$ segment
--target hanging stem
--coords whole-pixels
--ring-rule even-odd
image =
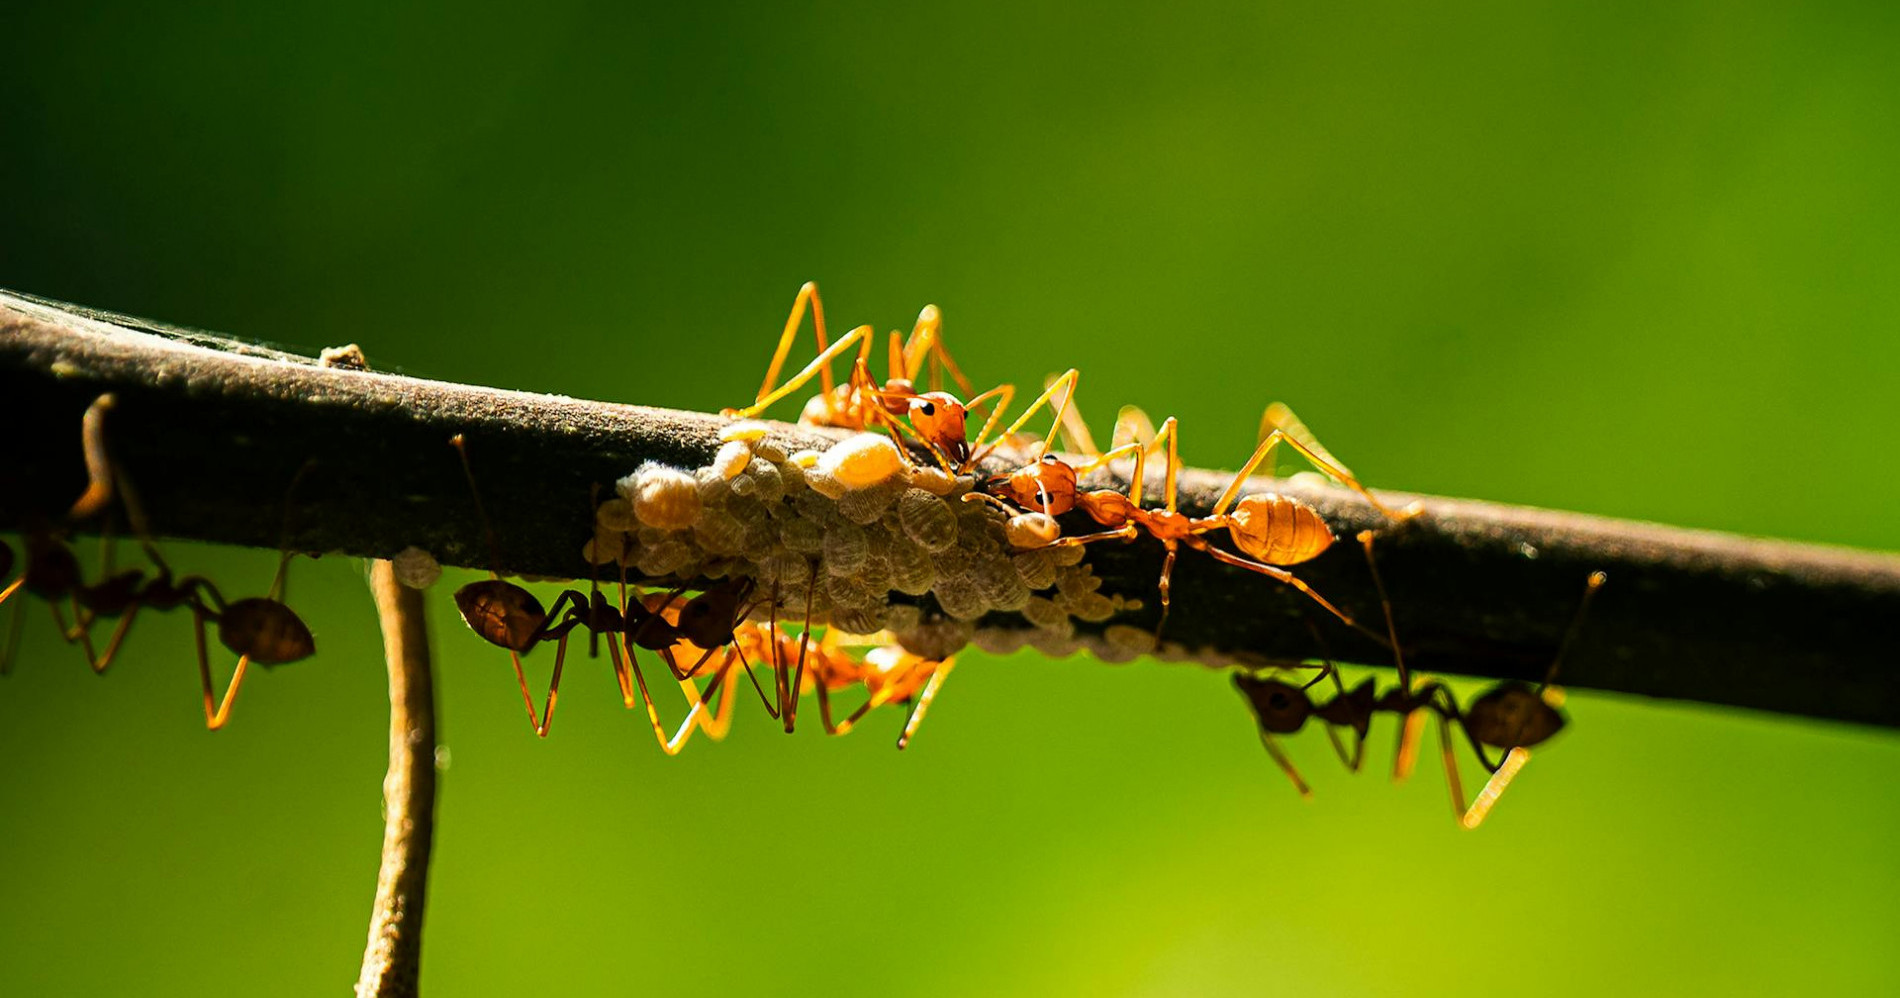
[[[417,995],[426,891],[434,824],[437,736],[431,668],[422,592],[399,584],[390,561],[372,562],[371,584],[381,624],[389,676],[391,711],[389,768],[384,782],[385,830],[380,871],[364,957],[356,992],[358,998],[402,998]]]

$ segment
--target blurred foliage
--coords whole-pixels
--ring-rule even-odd
[[[1369,482],[1873,548],[1900,548],[1886,447],[1900,418],[1900,146],[1895,11],[1890,5],[1632,4],[952,6],[768,5],[722,11],[551,2],[511,15],[444,5],[337,3],[193,8],[27,3],[8,8],[9,57],[0,68],[0,285],[306,348],[359,340],[377,366],[446,379],[700,409],[748,400],[799,281],[820,279],[835,323],[905,327],[924,302],[941,303],[957,355],[979,380],[1029,382],[1074,363],[1098,422],[1125,401],[1183,418],[1190,462],[1236,464],[1268,399],[1287,399]],[[1293,743],[1319,797],[1303,804],[1265,757],[1225,677],[1191,668],[966,656],[910,752],[891,751],[895,717],[844,740],[774,734],[754,709],[728,742],[663,761],[592,662],[573,669],[553,738],[530,737],[503,658],[473,639],[437,599],[438,667],[450,751],[424,973],[435,993],[1175,994],[1290,993],[1890,993],[1900,987],[1892,734],[1578,694],[1570,734],[1539,756],[1480,833],[1457,831],[1432,768],[1404,787],[1338,772],[1317,733]],[[186,621],[141,621],[132,652],[101,682],[31,614],[23,662],[0,688],[0,993],[333,994],[354,977],[376,866],[385,715],[379,644],[359,565],[300,562],[291,592],[320,637],[319,657],[254,678],[227,732],[201,730]],[[174,560],[246,590],[268,583],[269,554],[174,546]]]

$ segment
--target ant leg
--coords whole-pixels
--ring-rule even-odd
[[[1351,476],[1351,471],[1322,445],[1307,427],[1287,405],[1277,401],[1270,404],[1264,412],[1257,434],[1257,441],[1263,441],[1277,428],[1291,441],[1297,441],[1339,470]],[[1268,474],[1274,470],[1268,467]]]
[[[872,327],[867,325],[854,328],[838,341],[821,351],[816,358],[803,369],[774,390],[761,395],[753,405],[739,409],[722,410],[723,415],[740,418],[755,417],[786,396],[804,386],[814,377],[822,374],[827,389],[826,398],[830,398],[830,365],[862,340],[868,346],[868,337],[873,334]]]
[[[918,695],[895,746],[900,750],[904,750],[917,729],[921,724],[928,709],[954,664],[954,659],[946,659],[939,663],[923,690]]]
[[[742,648],[735,643],[728,654],[735,656],[752,684],[769,716],[777,720],[780,716],[779,706],[772,697],[765,692]],[[775,656],[777,646],[775,640],[773,643]],[[774,669],[779,668],[775,663]]]
[[[1466,808],[1462,780],[1459,773],[1449,726],[1450,722],[1445,715],[1439,714],[1437,726],[1440,738],[1440,749],[1455,816],[1463,823],[1466,813]]]
[[[5,676],[10,674],[23,630],[26,601],[22,600],[15,604],[8,630],[8,636],[4,649],[0,649],[0,676]],[[4,602],[5,597],[13,595],[23,582],[23,577],[10,585],[0,597],[0,602]]]
[[[1283,430],[1274,428],[1268,433],[1216,503],[1213,512],[1215,516],[1224,514],[1238,498],[1249,477],[1272,453],[1279,444],[1285,443],[1303,455],[1317,468],[1341,484],[1357,492],[1379,511],[1394,521],[1403,522],[1420,514],[1423,508],[1414,503],[1401,510],[1393,510],[1380,501],[1350,474]]]
[[[1502,762],[1473,800],[1469,809],[1464,811],[1460,818],[1460,824],[1466,829],[1475,829],[1484,821],[1495,804],[1530,757],[1529,749],[1516,747],[1510,750]]]
[[[128,633],[132,623],[142,605],[139,601],[135,600],[126,607],[110,638],[103,654],[95,658],[89,634],[82,637],[91,668],[97,674],[104,675]]]
[[[762,400],[772,391],[800,327],[808,302],[812,309],[818,352],[822,354],[827,347],[823,308],[817,283],[809,280],[799,290],[756,399]],[[828,366],[823,372],[823,389],[828,395],[834,387]]]
[[[1065,447],[1071,452],[1091,459],[1102,458],[1102,453],[1098,448],[1078,408],[1072,404],[1063,409],[1059,429]],[[1056,379],[1051,377],[1045,387],[1052,385]],[[1090,467],[1099,466],[1091,463]]]
[[[544,704],[538,717],[535,709],[533,698],[526,680],[524,667],[519,653],[512,649],[509,651],[527,713],[536,736],[546,738],[551,727],[552,714],[558,699],[558,689],[564,666],[564,660],[570,631],[563,630],[558,637],[556,655],[549,686]]]
[[[719,668],[715,670],[711,681],[703,694],[688,681],[682,681],[683,690],[703,701],[708,700],[717,693],[719,698],[718,705],[712,713],[700,712],[696,719],[689,715],[689,722],[705,733],[708,738],[717,741],[722,740],[729,732],[733,702],[735,698],[731,677],[736,668],[730,648]]]
[[[659,719],[655,703],[636,660],[630,657],[629,661],[655,738],[664,754],[671,756],[677,755],[683,748],[705,711],[705,702],[694,693],[693,704],[679,730],[669,739]]]
[[[822,724],[829,735],[838,736],[848,734],[864,715],[877,705],[877,700],[873,697],[867,697],[866,701],[841,722],[833,722],[826,682],[821,678],[815,685],[820,707]]]
[[[1130,442],[1112,448],[1107,452],[1098,454],[1086,462],[1075,467],[1077,475],[1082,475],[1101,467],[1110,466],[1113,461],[1126,457],[1133,457],[1133,468],[1129,476],[1127,490],[1131,501],[1138,507],[1141,503],[1146,459],[1145,446],[1137,442]]]
[[[1017,432],[1045,405],[1054,404],[1054,419],[1049,436],[1043,438],[1036,449],[1035,461],[1048,452],[1050,440],[1062,425],[1064,414],[1068,409],[1079,379],[1079,372],[1072,368],[1048,385],[1045,389],[1010,426],[1003,430],[997,439],[986,446],[985,441],[992,426],[1001,416],[1002,409],[1000,405],[971,448],[972,453],[971,464],[976,464],[999,444]]]
[[[249,656],[240,656],[222,699],[214,695],[210,671],[205,633],[206,616],[202,608],[194,605],[193,609],[196,637],[196,646],[201,682],[203,705],[208,730],[217,731],[226,724],[236,696],[248,669]]]
[[[1171,578],[1178,552],[1176,544],[1170,541],[1166,543],[1166,552],[1164,563],[1158,583],[1158,587],[1161,606],[1161,614],[1156,626],[1154,634],[1155,647],[1159,650],[1162,632],[1171,610]]]
[[[810,630],[818,567],[817,561],[810,561],[808,565],[804,627],[801,632],[798,656],[794,672],[788,677],[781,663],[778,671],[782,680],[790,678],[780,706],[784,733],[791,734],[795,730],[798,702],[802,692],[811,634]],[[773,638],[776,643],[777,625],[775,611],[772,620]],[[823,640],[829,643],[834,632],[828,628]],[[822,681],[818,685],[822,689]]]
[[[1379,596],[1384,617],[1387,624],[1388,636],[1393,650],[1401,687],[1408,695],[1412,691],[1412,685],[1403,656],[1402,647],[1396,632],[1392,603],[1383,584],[1373,553],[1374,535],[1370,530],[1359,531],[1356,536],[1363,549],[1369,569]]]
[[[1287,570],[1264,564],[1223,550],[1210,544],[1202,544],[1199,548],[1219,561],[1266,575],[1292,587],[1305,594],[1344,623],[1357,629],[1359,625],[1349,616]]]
[[[1292,782],[1295,788],[1302,797],[1310,799],[1313,795],[1310,789],[1272,734],[1263,729],[1259,732],[1262,743],[1266,750]]]
[[[978,444],[989,437],[1013,401],[1016,387],[1012,384],[1001,384],[969,399],[965,404],[966,413],[984,403],[994,400],[993,408],[980,429],[977,438]],[[987,451],[979,451],[978,446],[973,446],[970,464],[973,466],[987,455]]]
[[[915,381],[918,371],[927,361],[931,370],[930,386],[934,390],[941,389],[942,371],[947,370],[962,394],[968,396],[973,390],[973,386],[957,365],[943,344],[941,335],[942,319],[940,310],[934,305],[927,305],[920,313],[912,332],[901,348],[902,368],[893,365],[892,376]]]

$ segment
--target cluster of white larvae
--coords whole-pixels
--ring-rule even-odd
[[[1034,627],[1017,631],[984,630],[986,650],[1007,651],[1026,642],[1057,656],[1076,650],[1074,621],[1103,622],[1141,602],[1103,594],[1079,546],[1024,549],[1006,533],[1008,517],[989,503],[964,501],[976,479],[909,462],[883,434],[859,433],[824,451],[787,452],[766,440],[762,423],[735,423],[722,434],[725,443],[710,465],[688,470],[649,462],[615,483],[616,496],[597,508],[595,533],[582,555],[597,566],[623,566],[631,576],[648,579],[747,576],[757,579],[760,595],[776,601],[780,621],[801,622],[809,603],[811,621],[858,635],[888,630],[912,653],[941,660],[957,652],[977,634],[974,622],[991,611],[1019,611]],[[892,592],[918,597],[931,593],[946,616],[927,620],[918,605],[890,600]],[[1135,646],[1146,633],[1124,627],[1122,637]],[[752,616],[762,620],[771,610],[762,605]]]

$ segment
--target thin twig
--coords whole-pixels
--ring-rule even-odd
[[[77,439],[80,412],[102,391],[119,395],[112,432],[115,457],[140,486],[157,529],[170,536],[275,548],[286,487],[307,458],[318,464],[297,491],[295,549],[384,558],[415,544],[446,563],[489,569],[491,560],[448,437],[463,432],[477,458],[500,543],[503,572],[584,578],[581,546],[591,533],[590,492],[650,460],[691,468],[706,464],[719,446],[720,417],[316,367],[309,359],[24,296],[0,294],[0,420],[53,430],[18,437],[0,470],[0,529],[68,506],[85,483]],[[1329,486],[1263,478],[1254,484],[1312,502],[1345,539],[1297,573],[1361,620],[1379,620],[1378,603],[1352,532],[1372,528],[1409,661],[1423,671],[1535,681],[1542,677],[1591,570],[1605,570],[1611,578],[1564,663],[1564,684],[1900,727],[1900,676],[1892,626],[1900,617],[1900,557],[1477,502],[1382,493],[1393,506],[1421,497],[1428,515],[1397,529],[1350,492]],[[1312,604],[1271,579],[1185,556],[1176,572],[1169,652],[1212,663],[1302,659],[1321,651],[1303,620]],[[1143,539],[1127,545],[1092,544],[1089,557],[1108,592],[1146,599],[1146,609],[1109,623],[1153,628],[1161,552]],[[1204,512],[1229,476],[1191,469],[1182,475],[1183,509]],[[1343,629],[1330,640],[1343,659],[1374,664],[1391,662],[1390,649]],[[983,619],[978,641],[997,647],[1028,625],[1006,613]],[[793,450],[829,443],[826,432],[779,424],[773,439]],[[1077,635],[1083,647],[1113,652],[1099,624]]]
[[[357,998],[406,998],[417,994],[427,880],[434,825],[437,738],[430,658],[422,592],[401,585],[390,562],[378,560],[371,565],[371,585],[383,631],[390,686],[391,713],[389,766],[384,785],[385,833],[376,895],[360,977],[356,987]]]

